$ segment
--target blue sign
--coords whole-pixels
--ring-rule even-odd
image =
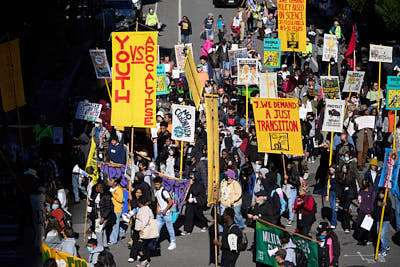
[[[400,89],[400,76],[387,76],[387,88],[394,89]]]
[[[271,51],[281,51],[281,39],[265,38],[264,41],[264,51],[268,50]]]

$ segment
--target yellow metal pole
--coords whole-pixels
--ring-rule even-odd
[[[112,101],[112,99],[109,86],[107,79],[106,78],[104,79],[106,86],[107,90],[111,103]]]
[[[381,216],[380,221],[378,235],[377,244],[375,252],[375,256],[374,259],[377,260],[378,253],[379,249],[380,241],[382,226],[384,215],[386,204],[388,188],[386,186],[385,193],[383,203]]]
[[[284,174],[285,177],[287,175],[286,171],[286,167],[284,155],[282,152],[281,154],[283,166]]]
[[[85,241],[86,239],[86,234],[87,230],[86,232],[87,226],[87,218],[88,200],[89,194],[87,194],[86,201],[85,205],[86,204],[85,218],[84,227],[84,242],[87,242]],[[87,189],[89,187],[91,180],[89,175],[89,181]],[[88,193],[88,190],[87,191]]]
[[[331,132],[331,137],[330,148],[329,163],[329,167],[331,166],[332,162],[333,145],[333,142],[334,132]],[[327,191],[327,195],[329,198],[330,184],[330,180],[331,176],[330,174],[328,178]]]
[[[350,91],[348,97],[346,104],[344,113],[345,115],[348,107],[348,103],[350,99],[351,93]]]
[[[396,127],[397,115],[397,110],[395,110],[394,120],[394,124],[393,137],[393,147],[391,148],[396,149],[396,143],[395,145],[396,137],[396,131],[397,125]]]
[[[249,101],[248,96],[248,84],[246,84],[246,131],[248,131],[248,99]]]
[[[180,177],[178,178],[182,179],[183,169],[183,141],[181,141],[181,146],[180,161],[180,171],[179,173]]]

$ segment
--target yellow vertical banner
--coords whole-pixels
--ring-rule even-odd
[[[16,108],[17,106],[20,107],[26,104],[24,95],[24,91],[22,75],[20,55],[19,44],[19,40],[17,39],[1,44],[0,45],[0,84],[2,99],[2,103],[4,112],[10,111]]]
[[[281,41],[281,51],[292,51],[301,52],[306,51],[306,0],[278,0],[278,36]]]
[[[85,171],[88,176],[92,179],[93,183],[93,185],[96,185],[97,184],[98,176],[98,159],[97,155],[96,144],[93,137],[91,139],[90,151],[89,149],[88,159],[85,167]],[[89,168],[90,166],[92,169],[91,171]]]
[[[112,85],[113,96],[112,102],[111,125],[116,126],[150,128],[154,128],[156,124],[156,89],[157,67],[157,32],[112,32],[112,62],[113,66]]]
[[[198,110],[203,90],[203,88],[201,85],[196,66],[195,65],[193,58],[191,49],[189,48],[187,52],[186,58],[184,64],[184,70],[187,81],[192,94],[193,100],[195,104],[196,109]]]
[[[293,155],[303,155],[303,150],[300,121],[299,116],[299,108],[298,99],[284,98],[253,98],[253,108],[258,144],[258,152],[267,153],[271,153]]]
[[[206,114],[207,132],[207,146],[208,168],[208,196],[207,205],[215,204],[215,200],[218,196],[219,180],[219,139],[218,116],[218,95],[211,95],[207,94],[205,97]]]

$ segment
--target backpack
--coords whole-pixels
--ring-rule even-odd
[[[314,222],[316,220],[315,215],[317,212],[317,204],[314,198],[313,200],[313,206],[311,214],[313,214],[314,218]],[[313,197],[310,195],[308,195],[308,201],[310,197]]]
[[[287,210],[288,212],[288,199],[285,193],[279,188],[282,195],[278,193],[276,189],[272,190],[271,193],[271,198],[272,198],[274,193],[276,192],[278,195],[280,199],[280,205],[281,203],[280,211],[280,215],[283,215]]]
[[[72,228],[72,214],[67,211],[63,209],[61,209],[63,212],[63,221],[66,228]]]
[[[308,265],[308,260],[304,252],[305,251],[303,251],[297,247],[293,249],[295,251],[296,259],[296,266],[301,267],[307,267]]]
[[[128,213],[129,211],[129,191],[124,188],[122,189],[123,195],[123,200],[122,213]]]
[[[245,233],[239,228],[237,224],[236,225],[235,223],[231,225],[228,231],[228,233],[229,233],[231,229],[235,226],[238,227],[239,231],[240,231],[242,236],[241,241],[238,245],[238,252],[245,251],[248,245],[248,239],[246,233]]]

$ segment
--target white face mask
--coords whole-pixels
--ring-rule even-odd
[[[259,172],[261,168],[261,165],[260,164],[256,164],[255,171],[256,173],[260,173]]]
[[[95,127],[98,128],[99,128],[101,124],[99,123],[95,123]]]

